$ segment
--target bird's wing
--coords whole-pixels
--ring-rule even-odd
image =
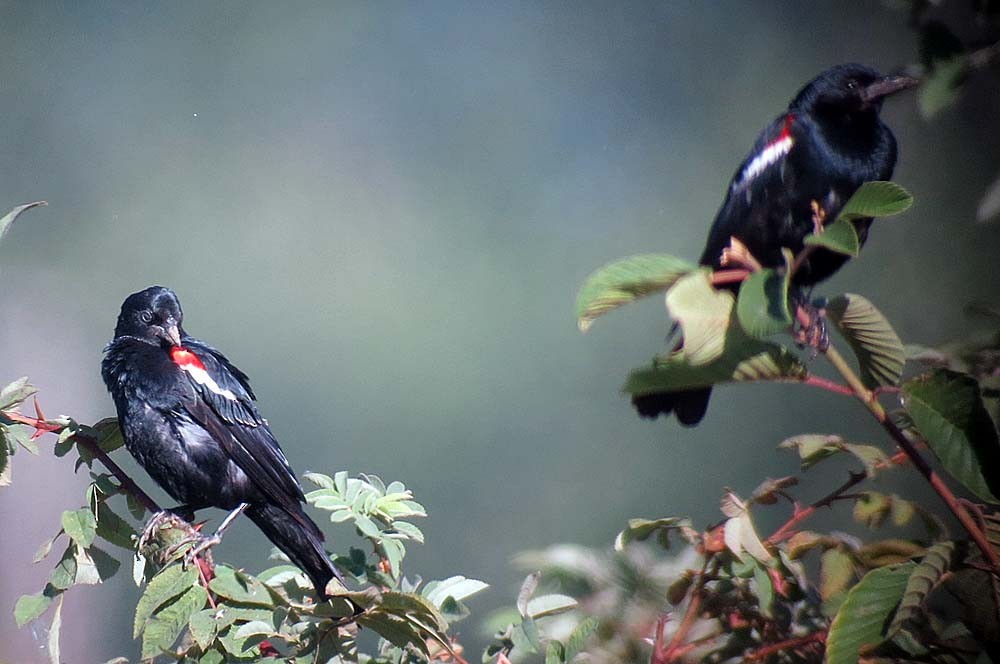
[[[194,388],[193,398],[183,403],[189,414],[217,440],[229,456],[270,500],[294,514],[300,511],[299,505],[304,499],[302,490],[277,441],[256,408],[246,375],[233,366],[223,354],[208,345],[191,338],[184,338],[184,347],[177,347],[171,353],[171,358],[187,377]]]
[[[729,244],[730,239],[755,222],[755,218],[767,207],[774,210],[780,207],[772,200],[769,205],[765,206],[769,199],[785,192],[785,164],[796,143],[797,121],[795,114],[789,113],[777,118],[766,127],[732,178],[726,198],[711,229],[705,251],[701,260],[702,264],[718,266],[718,260],[722,250]]]

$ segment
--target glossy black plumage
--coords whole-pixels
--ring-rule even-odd
[[[870,67],[854,64],[836,66],[820,74],[801,89],[786,110],[765,128],[732,178],[725,199],[713,223],[700,263],[720,269],[722,253],[734,236],[746,245],[753,256],[767,268],[783,265],[782,248],[802,251],[804,238],[814,230],[814,202],[820,206],[830,222],[864,181],[891,179],[897,156],[895,137],[879,116],[883,97],[916,84],[914,80],[903,77],[883,77]],[[694,390],[637,396],[632,400],[640,416],[653,417],[674,412],[682,424],[690,426],[700,422],[706,411],[711,389]],[[821,249],[813,253],[794,276],[793,286],[800,290],[828,278],[846,262],[846,256]],[[859,219],[854,222],[862,244],[866,240],[871,219]]]
[[[123,304],[112,342],[107,346],[101,374],[114,400],[127,449],[163,489],[191,511],[211,506],[229,510],[248,502],[247,514],[272,542],[309,576],[321,597],[327,583],[337,573],[323,547],[323,534],[302,508],[305,496],[276,439],[257,409],[248,378],[220,352],[183,331],[181,307],[174,293],[165,287],[154,286],[129,296]]]

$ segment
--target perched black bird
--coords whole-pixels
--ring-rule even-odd
[[[321,598],[328,581],[338,573],[323,547],[323,533],[303,510],[304,494],[275,437],[258,411],[248,377],[216,349],[188,335],[182,327],[182,311],[176,295],[167,287],[153,286],[129,296],[122,305],[113,340],[107,347],[102,366],[103,379],[114,400],[127,449],[165,491],[184,505],[174,512],[190,512],[210,506],[233,511],[230,518],[244,510],[266,536],[309,576]],[[217,535],[232,520],[227,518]]]
[[[816,204],[826,219],[832,221],[852,194],[866,181],[890,179],[897,157],[895,137],[879,116],[884,97],[917,84],[917,80],[902,76],[883,76],[865,65],[845,64],[826,70],[801,89],[784,112],[765,128],[733,177],[722,206],[713,223],[700,263],[719,269],[723,253],[735,236],[765,268],[783,265],[782,247],[797,253],[803,249],[803,239],[815,229]],[[682,424],[689,426],[699,423],[707,410],[710,388],[632,397],[634,405],[642,416],[653,417],[674,412]],[[845,263],[847,256],[820,249],[811,254],[794,276],[793,285],[799,292],[829,277]],[[866,239],[871,219],[858,219],[854,223],[862,244]]]

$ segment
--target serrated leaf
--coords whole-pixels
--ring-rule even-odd
[[[741,284],[736,305],[737,317],[742,328],[751,338],[762,339],[789,329],[794,321],[788,306],[791,254],[786,249],[783,253],[786,264],[783,270],[765,269],[753,273]]]
[[[709,386],[729,382],[800,381],[808,377],[808,370],[798,357],[787,349],[774,343],[752,340],[744,337],[727,346],[726,353],[715,361],[705,365],[695,366],[688,361],[683,350],[664,359],[656,359],[651,367],[636,369],[631,372],[622,390],[631,395],[640,396]],[[731,327],[730,334],[734,336],[742,336],[742,331],[734,332]]]
[[[302,474],[305,479],[322,488],[327,489],[335,490],[335,485],[332,478],[324,474],[313,472],[306,472]]]
[[[858,664],[863,648],[875,645],[882,640],[884,627],[888,618],[899,603],[905,591],[909,577],[915,567],[915,562],[880,568],[867,573],[848,593],[831,625],[826,643],[826,660],[828,664]]]
[[[0,390],[0,410],[10,410],[19,405],[26,399],[39,391],[33,386],[29,384],[26,376],[18,379],[8,384]],[[0,228],[0,234],[2,234],[2,228]]]
[[[913,570],[909,577],[899,606],[887,631],[887,638],[891,638],[905,627],[908,621],[917,616],[921,611],[924,600],[942,577],[949,571],[956,546],[955,542],[940,542],[927,549],[926,553]]]
[[[887,181],[870,181],[862,184],[843,207],[838,215],[838,219],[852,219],[874,217],[884,217],[899,214],[909,209],[913,202],[913,197],[905,188],[893,182]]]
[[[769,562],[773,557],[764,546],[756,532],[749,511],[744,511],[736,516],[730,517],[725,523],[723,529],[724,540],[727,547],[739,560],[744,560],[744,554],[748,554],[753,558],[764,563]]]
[[[572,661],[575,656],[584,650],[591,635],[596,631],[599,626],[599,621],[596,617],[590,616],[585,618],[576,626],[567,639],[565,644],[564,661],[568,662]]]
[[[168,566],[153,577],[137,604],[133,628],[133,638],[138,637],[155,611],[166,602],[185,592],[196,583],[198,574],[197,570],[193,566],[185,571],[180,564]]]
[[[772,612],[775,593],[774,585],[766,567],[759,565],[755,565],[753,575],[754,584],[756,591],[757,600],[762,614],[766,617],[772,617]]]
[[[189,620],[189,630],[191,635],[194,640],[203,651],[207,650],[214,640],[216,632],[216,627],[215,614],[217,610],[209,608],[197,611],[192,614]]]
[[[97,527],[96,519],[88,507],[75,510],[67,510],[62,513],[61,521],[64,532],[80,547],[85,548],[90,546],[96,537]]]
[[[822,233],[813,233],[806,236],[803,241],[804,245],[809,245],[822,247],[834,252],[854,257],[858,257],[860,250],[860,241],[854,223],[842,217],[825,227]]]
[[[42,206],[46,206],[48,202],[42,201],[38,201],[18,206],[14,208],[8,213],[4,217],[0,218],[0,240],[1,240],[15,220],[24,212],[35,207]]]
[[[694,265],[672,256],[663,254],[647,254],[626,258],[604,266],[589,276],[582,287],[578,296],[576,308],[579,329],[584,333],[600,315],[642,297],[667,289],[686,273],[696,269]]]
[[[562,644],[554,639],[550,639],[546,645],[545,664],[562,664],[565,660],[564,650]]]
[[[96,435],[98,445],[100,449],[107,453],[113,452],[124,445],[124,440],[117,419],[117,418],[103,418],[91,427]]]
[[[216,565],[215,570],[215,576],[209,583],[209,588],[217,594],[239,603],[270,606],[272,602],[271,596],[263,585],[255,579],[237,571],[227,565]]]
[[[147,623],[142,635],[142,658],[154,657],[170,647],[190,620],[193,614],[204,607],[208,597],[206,591],[199,584],[190,587],[180,595],[161,606]]]
[[[940,369],[907,382],[902,386],[904,409],[945,469],[968,489],[983,500],[993,503],[1000,502],[996,496],[1000,491],[997,474],[993,471],[1000,466],[1000,443],[995,426],[983,404],[978,383],[971,376]],[[988,475],[983,469],[990,469]]]
[[[831,299],[826,307],[828,315],[848,342],[857,357],[864,383],[870,388],[878,386],[898,386],[906,359],[906,353],[901,340],[881,312],[864,297],[854,294],[845,294]]]
[[[40,592],[33,594],[20,596],[15,604],[14,611],[15,622],[19,628],[41,616],[49,607],[53,600],[52,596]]]

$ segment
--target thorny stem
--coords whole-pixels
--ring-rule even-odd
[[[804,508],[796,508],[791,518],[776,531],[766,540],[766,544],[775,545],[792,536],[800,523],[810,517],[822,507],[827,507],[844,496],[846,492],[868,477],[867,473],[859,472],[850,474],[850,478],[833,491]],[[904,452],[898,452],[895,456],[875,465],[876,470],[904,463],[908,458]]]
[[[939,495],[977,545],[996,574],[1000,573],[1000,557],[991,547],[984,533],[967,510],[962,507],[957,497],[919,452],[916,447],[890,418],[872,391],[867,388],[848,363],[834,346],[830,345],[822,352],[853,391],[854,395],[869,411],[887,432]],[[802,307],[798,307],[796,313],[799,324],[809,325],[809,316]]]
[[[682,621],[666,649],[660,650],[655,649],[650,664],[669,664],[681,657],[689,650],[684,643],[690,631],[701,612],[704,588],[709,579],[715,576],[718,568],[718,564],[713,555],[707,555],[704,561],[696,583],[691,592],[690,599]],[[711,563],[712,572],[707,571]]]
[[[156,502],[129,477],[127,473],[101,448],[93,437],[77,432],[72,437],[78,444],[85,448],[104,465],[107,470],[118,480],[122,489],[133,496],[137,500],[149,511],[153,513],[162,511]],[[3,416],[10,420],[34,427],[37,432],[48,432],[58,435],[67,427],[49,422],[42,417],[29,417],[13,411],[2,411]]]
[[[823,629],[804,636],[785,640],[765,646],[750,653],[744,657],[743,661],[748,662],[763,660],[772,655],[783,651],[790,650],[814,643],[825,643],[827,636],[827,630]]]

